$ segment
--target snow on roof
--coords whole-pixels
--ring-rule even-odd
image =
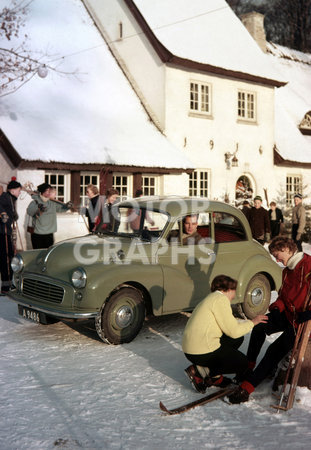
[[[310,139],[306,136],[302,135],[298,127],[307,112],[311,111],[311,55],[307,54],[275,44],[268,43],[267,48],[269,53],[265,56],[274,69],[281,76],[289,82],[286,85],[277,89],[275,93],[275,115],[276,137],[276,143],[278,150],[283,158],[293,161],[302,162],[311,162],[311,150]]]
[[[31,2],[25,30],[31,38],[31,48],[54,56],[49,59],[59,60],[59,70],[70,72],[78,71],[77,76],[62,75],[50,71],[47,78],[43,79],[36,76],[14,93],[1,98],[0,107],[0,127],[21,157],[25,160],[33,160],[84,163],[102,163],[122,165],[173,168],[190,168],[194,165],[157,130],[148,117],[139,100],[114,59],[82,3],[75,0],[45,0]]]
[[[186,59],[219,67],[226,69],[250,74],[274,80],[283,81],[283,77],[279,77],[271,68],[265,59],[264,55],[245,27],[234,13],[225,0],[158,0],[154,1],[146,0],[133,0],[155,35],[162,44],[174,55]]]

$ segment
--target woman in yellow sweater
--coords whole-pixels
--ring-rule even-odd
[[[187,323],[182,340],[182,347],[187,359],[194,363],[185,370],[197,392],[205,393],[206,388],[213,385],[223,387],[231,383],[231,379],[222,376],[224,374],[236,373],[237,378],[241,377],[248,367],[248,361],[246,356],[238,350],[243,341],[243,336],[252,330],[253,326],[267,321],[267,316],[259,315],[251,320],[238,321],[232,314],[231,304],[236,292],[237,281],[225,275],[219,275],[214,278],[211,287],[211,293],[201,302],[197,305]]]

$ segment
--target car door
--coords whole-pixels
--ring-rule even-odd
[[[164,282],[163,289],[164,293],[162,314],[186,310],[192,310],[196,305],[200,301],[210,292],[210,279],[215,261],[214,254],[215,245],[211,238],[211,213],[202,213],[198,215],[198,231],[202,237],[202,241],[182,244],[182,218],[176,221],[171,230],[167,240],[167,247],[159,250],[157,255],[157,259],[163,271],[163,276]]]
[[[214,249],[216,257],[216,261],[213,268],[213,278],[218,275],[224,274],[238,280],[239,275],[249,256],[251,255],[249,243],[245,229],[242,223],[234,214],[230,214],[220,211],[214,211],[212,214],[212,228],[213,232],[212,237],[215,244]]]

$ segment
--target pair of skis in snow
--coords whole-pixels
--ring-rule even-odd
[[[204,405],[213,401],[224,397],[231,394],[237,387],[232,385],[225,388],[220,389],[210,394],[192,402],[188,403],[176,408],[168,409],[161,401],[159,405],[161,410],[165,413],[169,415],[173,415],[182,413],[201,405]]]

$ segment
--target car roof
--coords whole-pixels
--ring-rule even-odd
[[[146,196],[120,202],[117,206],[128,206],[133,207],[133,203],[138,207],[157,210],[165,212],[174,217],[178,217],[193,213],[199,213],[207,210],[214,211],[218,211],[230,214],[240,215],[244,214],[237,208],[226,203],[205,198],[197,197],[175,196]]]

